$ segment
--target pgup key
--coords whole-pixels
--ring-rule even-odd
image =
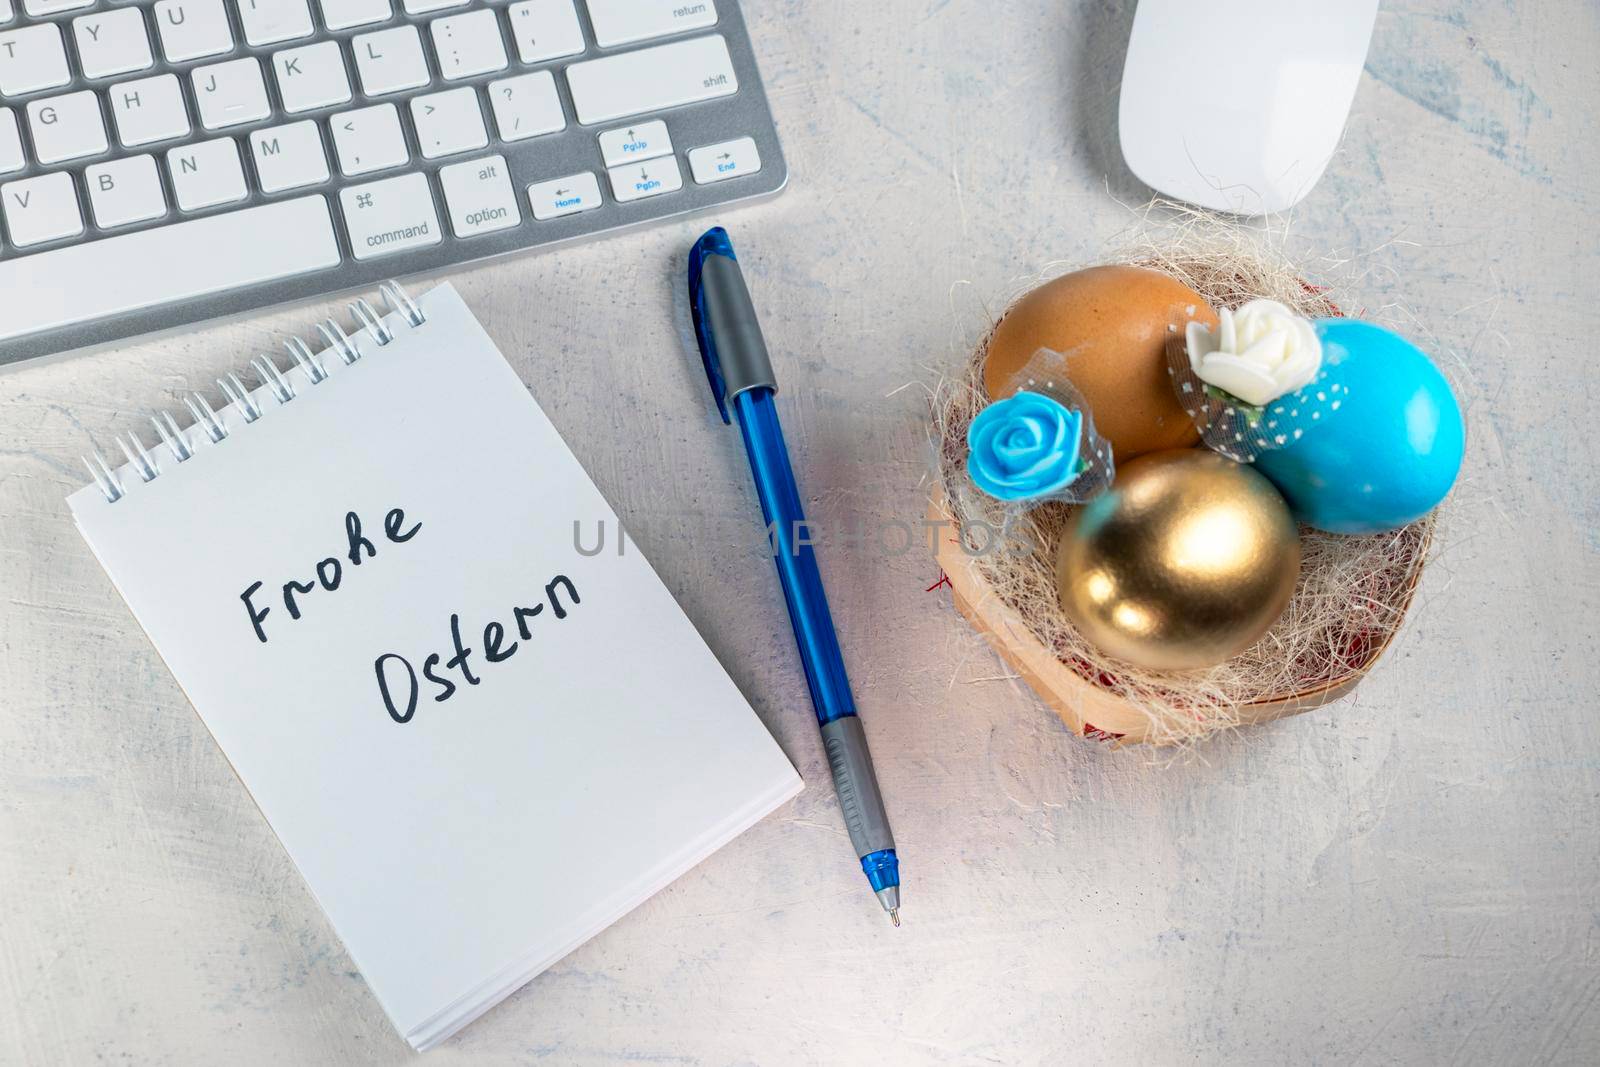
[[[605,166],[612,167],[672,154],[673,148],[665,123],[659,120],[655,120],[613,130],[600,134],[599,141]]]

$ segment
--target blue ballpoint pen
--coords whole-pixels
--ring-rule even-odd
[[[871,886],[895,925],[899,926],[899,871],[894,842],[829,610],[775,404],[776,383],[760,327],[727,233],[715,226],[700,238],[690,253],[688,286],[696,336],[713,395],[724,423],[730,422],[729,408],[738,420],[774,553],[774,558],[847,829]]]

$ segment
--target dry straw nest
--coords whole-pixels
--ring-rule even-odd
[[[1213,668],[1193,671],[1150,671],[1109,657],[1083,637],[1059,608],[1054,570],[1054,552],[1071,506],[1055,503],[1030,510],[997,537],[990,532],[1007,527],[1005,506],[976,490],[966,473],[968,424],[988,402],[982,376],[991,321],[965,363],[935,389],[931,410],[939,476],[930,514],[955,526],[962,536],[942,536],[938,555],[960,608],[996,649],[1077,732],[1162,744],[1187,743],[1227,728],[1306,710],[1346,695],[1377,659],[1399,628],[1425,565],[1436,519],[1432,515],[1393,532],[1361,537],[1330,534],[1302,527],[1302,569],[1289,607],[1262,639],[1239,655]],[[1202,294],[1214,307],[1235,307],[1254,297],[1275,298],[1311,317],[1341,316],[1339,291],[1305,283],[1305,273],[1259,234],[1206,215],[1184,212],[1155,230],[1147,226],[1112,261],[1132,262],[1167,273]]]

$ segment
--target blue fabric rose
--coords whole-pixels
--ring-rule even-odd
[[[1080,472],[1079,457],[1083,418],[1080,412],[1070,409],[1049,396],[1024,390],[984,408],[971,423],[967,436],[969,448],[968,471],[979,488],[995,498],[1006,501],[1028,500],[1063,490]]]

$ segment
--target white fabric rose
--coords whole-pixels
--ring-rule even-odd
[[[1191,368],[1202,381],[1226,392],[1253,406],[1262,406],[1313,381],[1322,366],[1322,346],[1311,321],[1294,313],[1283,303],[1266,299],[1255,299],[1235,310],[1221,309],[1219,327],[1215,333],[1202,324],[1191,321],[1186,327],[1186,342]]]

